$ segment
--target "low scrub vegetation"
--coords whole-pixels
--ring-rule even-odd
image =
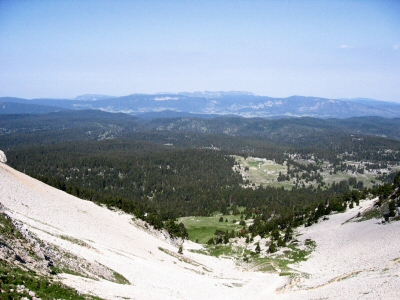
[[[66,286],[48,277],[37,274],[33,271],[25,270],[17,266],[11,266],[4,261],[0,259],[0,275],[1,299],[22,299],[24,296],[30,299],[34,296],[43,299],[65,299],[100,300],[101,298],[89,295],[83,295],[79,293],[74,289]]]

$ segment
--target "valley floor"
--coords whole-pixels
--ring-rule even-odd
[[[400,222],[395,222],[383,224],[377,218],[359,222],[361,218],[357,218],[358,213],[370,208],[377,199],[360,201],[360,206],[348,210],[344,213],[329,216],[329,220],[323,221],[310,227],[299,229],[299,240],[313,239],[317,246],[315,250],[310,256],[308,260],[292,267],[303,274],[294,280],[294,285],[286,290],[293,298],[312,299],[326,298],[331,299],[398,299],[400,295]]]
[[[190,252],[197,244],[185,241],[183,255],[178,254],[178,247],[165,235],[150,230],[129,215],[102,207],[88,201],[84,201],[48,186],[13,169],[4,164],[0,164],[0,201],[6,208],[7,214],[23,223],[23,229],[32,232],[41,240],[67,253],[71,261],[77,258],[81,259],[81,276],[63,273],[56,276],[64,283],[83,293],[96,295],[106,299],[286,299],[395,299],[400,297],[400,241],[399,237],[400,221],[382,225],[375,219],[362,222],[354,222],[358,212],[372,205],[372,200],[361,202],[360,206],[341,214],[333,215],[327,220],[307,228],[300,228],[298,238],[301,242],[309,238],[316,242],[317,247],[308,260],[292,267],[299,272],[298,276],[292,277],[266,273],[245,271],[237,266],[233,260],[217,258]],[[104,279],[103,268],[128,280],[128,285]],[[98,270],[84,268],[90,263],[105,267]]]

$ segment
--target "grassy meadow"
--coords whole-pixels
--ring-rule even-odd
[[[179,219],[179,222],[182,222],[188,230],[190,240],[203,244],[206,244],[209,239],[215,236],[215,231],[218,230],[229,231],[233,230],[236,231],[241,229],[243,227],[239,224],[241,215],[228,215],[216,214],[215,216],[209,217],[184,217]],[[221,215],[223,218],[223,222],[219,222]]]

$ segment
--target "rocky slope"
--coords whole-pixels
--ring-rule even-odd
[[[400,222],[393,222],[384,225],[375,219],[357,223],[357,215],[374,204],[374,200],[362,201],[360,205],[342,214],[333,215],[327,220],[306,228],[299,229],[297,238],[300,244],[311,238],[316,244],[316,248],[307,261],[291,266],[298,275],[290,277],[271,273],[254,272],[249,268],[243,268],[230,259],[219,259],[191,252],[190,249],[199,249],[199,245],[184,241],[182,255],[177,253],[179,243],[170,240],[168,236],[160,232],[150,230],[146,225],[136,220],[130,215],[102,207],[88,201],[84,201],[52,188],[17,171],[4,164],[0,164],[0,201],[2,205],[2,216],[11,220],[20,233],[10,236],[5,234],[1,235],[0,258],[9,264],[44,274],[77,290],[81,293],[94,295],[107,299],[320,299],[378,299],[397,299],[400,295],[398,288],[400,281],[400,241],[398,237]],[[25,296],[31,299],[35,296]]]

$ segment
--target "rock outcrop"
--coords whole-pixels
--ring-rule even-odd
[[[0,162],[2,163],[6,163],[7,161],[7,160],[6,156],[4,152],[0,150]]]

